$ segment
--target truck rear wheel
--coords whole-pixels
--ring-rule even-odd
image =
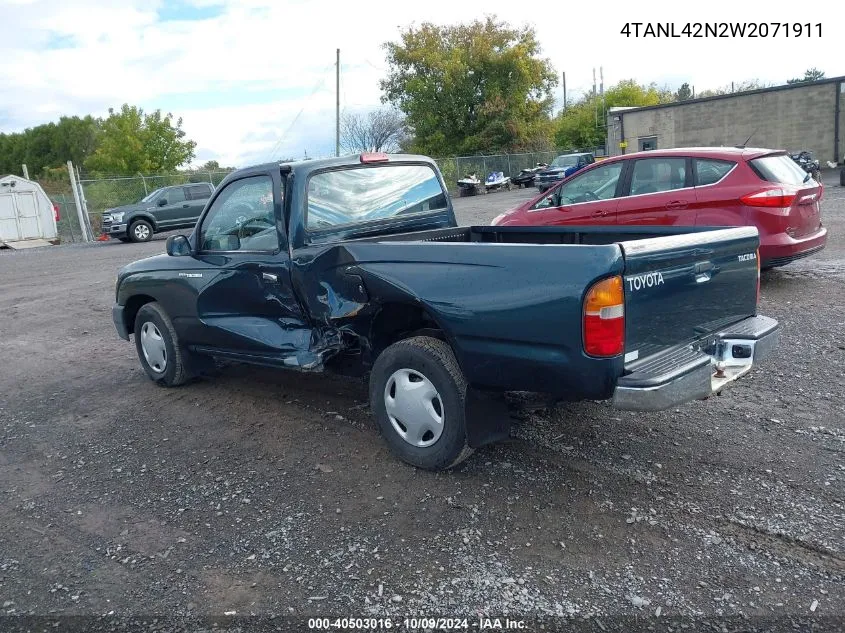
[[[405,462],[427,470],[444,470],[455,466],[465,460],[472,452],[467,442],[464,408],[466,389],[466,382],[451,348],[443,341],[431,337],[419,336],[397,342],[385,349],[374,364],[369,385],[370,404],[380,432],[393,452]]]

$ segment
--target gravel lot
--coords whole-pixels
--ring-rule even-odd
[[[742,626],[769,628],[765,617],[812,617],[822,630],[845,622],[845,192],[831,180],[822,206],[830,242],[821,255],[763,275],[762,312],[780,319],[783,329],[780,353],[720,397],[653,415],[614,411],[603,402],[561,406],[552,410],[524,407],[510,441],[478,452],[454,472],[434,474],[411,468],[392,458],[367,415],[365,387],[361,382],[239,366],[226,367],[219,377],[169,391],[151,384],[139,366],[133,345],[118,339],[110,319],[115,271],[124,263],[163,251],[164,235],[147,244],[104,243],[0,253],[0,334],[4,359],[0,374],[0,601],[5,614],[192,616],[250,615],[383,617],[440,616],[489,617],[575,616],[608,631],[622,625],[622,616],[681,618],[747,617]],[[513,191],[454,201],[462,223],[484,223],[533,192]]]

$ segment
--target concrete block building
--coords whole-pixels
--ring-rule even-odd
[[[828,161],[842,162],[845,157],[845,76],[810,82],[702,98],[655,106],[632,108],[611,108],[608,112],[607,153],[613,155],[644,150],[704,146],[733,146],[743,144],[750,137],[747,145],[792,151],[809,150],[824,164]]]

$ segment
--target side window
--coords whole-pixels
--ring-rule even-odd
[[[565,205],[600,200],[605,200],[615,197],[616,188],[622,169],[622,162],[618,161],[613,163],[593,168],[574,177],[560,188],[560,205]]]
[[[194,185],[186,187],[188,199],[193,200],[200,200],[209,198],[212,192],[210,187],[205,185]]]
[[[180,187],[174,187],[164,191],[160,199],[165,199],[168,205],[176,204],[182,202],[186,200],[184,188]]]
[[[201,251],[276,251],[279,247],[279,242],[275,218],[273,190],[273,182],[269,176],[260,175],[237,180],[227,185],[214,201],[200,227],[199,242]]]
[[[396,216],[432,212],[447,208],[447,198],[434,170],[426,165],[386,164],[375,167],[361,167],[340,169],[315,174],[309,179],[307,201],[306,228],[313,230],[329,229],[336,226],[392,218]]]
[[[697,178],[696,185],[700,186],[713,184],[719,181],[731,170],[735,163],[729,161],[709,159],[694,159],[694,165]]]
[[[649,159],[635,160],[631,183],[630,195],[638,195],[668,191],[684,188],[686,180],[686,158],[655,158]]]

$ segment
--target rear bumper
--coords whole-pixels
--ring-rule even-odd
[[[757,316],[743,320],[707,338],[706,342],[699,347],[687,346],[666,351],[643,360],[631,366],[631,372],[618,380],[612,399],[613,405],[617,409],[640,411],[653,411],[662,410],[690,401],[709,397],[750,371],[754,365],[769,356],[778,345],[780,330],[778,322],[768,317]]]
[[[800,238],[793,238],[785,234],[778,235],[776,241],[771,242],[767,240],[761,241],[760,250],[761,268],[768,268],[785,265],[802,258],[810,256],[822,250],[826,246],[827,229],[823,227],[814,233]]]

